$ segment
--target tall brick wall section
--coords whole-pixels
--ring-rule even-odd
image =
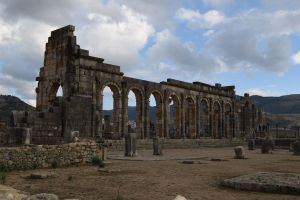
[[[79,136],[83,138],[88,138],[93,137],[92,132],[92,99],[91,97],[81,96],[74,96],[69,98],[71,100],[66,102],[65,111],[65,118],[64,120],[66,124],[65,125],[66,128],[64,137],[66,141],[64,142],[69,142],[69,141],[71,137],[70,135],[72,131],[79,131]]]
[[[98,155],[101,159],[101,148],[97,143],[92,141],[86,142],[71,143],[59,145],[40,145],[32,146],[10,147],[4,147],[0,148],[0,163],[1,167],[8,167],[11,169],[16,169],[33,168],[33,166],[38,166],[43,168],[50,167],[53,161],[57,161],[59,164],[59,166],[66,166],[74,164],[85,163],[90,162],[93,156]]]

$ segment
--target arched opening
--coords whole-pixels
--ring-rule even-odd
[[[195,138],[196,134],[196,106],[194,100],[190,97],[189,96],[186,100],[185,109],[185,133],[187,138]]]
[[[57,82],[54,82],[50,88],[49,93],[49,99],[48,101],[50,102],[51,106],[58,106],[59,104],[59,98],[60,98],[64,96],[63,92],[63,88],[61,84]]]
[[[230,104],[226,104],[225,106],[224,121],[225,126],[224,129],[225,129],[224,132],[226,138],[231,137],[232,137],[233,125],[232,114],[232,110]]]
[[[111,83],[107,83],[102,89],[101,94],[99,100],[99,111],[100,109],[99,118],[99,130],[103,138],[108,139],[119,139],[121,136],[120,129],[121,129],[120,125],[121,125],[120,121],[121,121],[120,117],[121,111],[121,103],[120,92],[119,88],[115,85]]]
[[[140,90],[136,88],[132,88],[128,93],[128,120],[127,124],[128,128],[128,133],[136,133],[137,137],[142,139],[144,138],[143,123],[143,96],[141,90]]]
[[[174,95],[170,95],[169,100],[169,106],[168,104],[169,110],[169,131],[169,137],[172,138],[181,138],[180,123],[180,108],[179,99],[177,96],[173,94]]]
[[[213,106],[213,112],[214,110],[213,115],[213,138],[221,138],[221,107],[219,103],[217,102],[215,102]]]
[[[207,101],[203,99],[200,102],[199,110],[200,128],[200,137],[211,137],[211,133],[209,131],[209,106]]]
[[[149,135],[151,139],[154,135],[155,136],[163,137],[162,122],[162,99],[161,94],[155,91],[151,93],[149,100],[149,120],[150,118],[149,127],[150,130]]]

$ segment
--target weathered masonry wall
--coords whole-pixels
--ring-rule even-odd
[[[73,131],[78,131],[81,137],[93,138],[97,137],[109,139],[119,139],[132,130],[128,122],[128,95],[131,90],[136,98],[136,116],[134,129],[139,139],[148,138],[155,136],[167,138],[188,138],[192,139],[201,137],[220,138],[230,138],[248,134],[255,126],[256,109],[246,94],[241,101],[236,99],[235,86],[224,86],[220,84],[210,85],[199,82],[190,83],[172,79],[158,83],[124,76],[124,73],[120,71],[120,66],[104,63],[104,59],[90,56],[88,50],[81,49],[77,43],[74,35],[75,27],[70,25],[51,32],[46,45],[44,63],[37,78],[38,85],[36,89],[37,97],[37,112],[16,114],[12,116],[14,127],[32,127],[32,142],[37,144],[69,142]],[[104,116],[103,105],[103,91],[105,87],[109,87],[113,94],[113,112],[109,122],[105,125],[103,120]],[[156,109],[156,120],[152,123],[149,114],[149,100],[151,95],[155,97]],[[56,93],[61,86],[63,94],[60,98]],[[112,127],[103,128],[107,125]]]
[[[9,147],[0,147],[0,167],[7,167],[11,169],[22,169],[26,168],[28,169],[36,167],[51,167],[51,163],[54,161],[58,162],[59,166],[65,166],[82,163],[90,162],[92,157],[98,155],[101,159],[101,150],[97,143],[90,141],[92,142],[83,142],[73,143],[58,145],[43,145],[31,146]]]

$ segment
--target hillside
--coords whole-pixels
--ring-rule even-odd
[[[9,122],[9,120],[10,114],[12,110],[34,110],[35,108],[27,104],[18,98],[14,96],[8,95],[0,95],[0,120],[2,121]]]
[[[256,96],[258,95],[251,96],[252,101],[258,106],[256,107],[262,108],[264,112],[275,114],[300,114],[300,94],[292,94],[294,95],[289,95],[277,97],[268,97]]]

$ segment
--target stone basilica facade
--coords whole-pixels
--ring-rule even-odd
[[[11,119],[11,126],[17,128],[25,128],[31,132],[31,142],[37,144],[49,144],[69,142],[75,131],[80,137],[89,138],[101,138],[120,139],[131,130],[128,121],[128,95],[131,90],[136,96],[136,110],[135,131],[139,139],[150,138],[154,136],[177,139],[182,138],[225,138],[242,137],[252,132],[257,126],[257,110],[247,94],[242,97],[237,97],[233,86],[224,86],[220,84],[210,85],[199,82],[190,83],[172,79],[158,83],[124,76],[119,66],[104,63],[104,59],[90,56],[88,50],[81,49],[77,43],[74,34],[75,27],[70,25],[51,32],[46,45],[44,60],[44,65],[40,70],[39,76],[35,79],[38,83],[36,90],[37,98],[36,111],[13,112]],[[113,93],[113,110],[110,119],[110,133],[105,133],[103,105],[103,91],[105,87],[109,87]],[[155,122],[150,122],[149,111],[149,100],[151,94],[155,97],[156,109]],[[62,97],[57,97],[57,91],[61,86],[63,93]]]

